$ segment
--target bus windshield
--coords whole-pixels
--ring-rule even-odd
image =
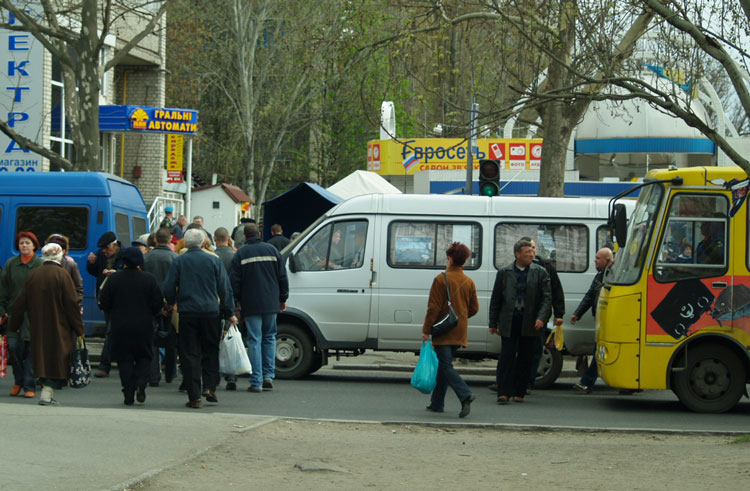
[[[626,246],[617,252],[612,275],[609,282],[613,284],[628,285],[637,282],[646,260],[650,240],[655,224],[660,202],[664,193],[664,189],[661,183],[643,187],[635,208],[629,221]]]

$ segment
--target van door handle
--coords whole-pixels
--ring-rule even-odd
[[[728,285],[727,282],[713,282],[712,284],[712,288],[719,289],[726,289]]]
[[[359,290],[357,289],[337,289],[337,293],[359,293]]]

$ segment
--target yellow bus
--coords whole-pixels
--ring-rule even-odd
[[[698,167],[693,168],[650,171],[643,183],[630,190],[640,189],[637,204],[626,225],[623,205],[616,203],[622,196],[613,197],[611,219],[619,247],[613,269],[607,273],[600,296],[596,318],[596,355],[600,376],[610,386],[627,389],[671,389],[687,409],[699,412],[724,412],[734,407],[746,391],[750,370],[750,257],[747,195],[750,179],[739,167]]]

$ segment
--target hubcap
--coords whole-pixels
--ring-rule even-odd
[[[277,338],[276,353],[276,358],[277,364],[285,368],[292,368],[299,361],[300,351],[298,347],[298,344],[294,338],[289,337]]]
[[[704,399],[715,399],[723,395],[728,389],[730,385],[730,379],[727,366],[715,359],[705,359],[696,363],[691,374],[691,385],[696,395]]]

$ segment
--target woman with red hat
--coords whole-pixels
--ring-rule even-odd
[[[9,314],[14,301],[22,289],[30,272],[44,263],[35,253],[39,248],[38,238],[31,231],[22,231],[17,234],[14,245],[20,254],[8,260],[0,275],[0,330],[5,331],[9,323]],[[11,397],[22,394],[27,398],[35,398],[35,384],[32,361],[30,341],[29,319],[25,317],[18,332],[8,332],[9,350],[9,357],[13,370],[15,382],[10,392]]]

